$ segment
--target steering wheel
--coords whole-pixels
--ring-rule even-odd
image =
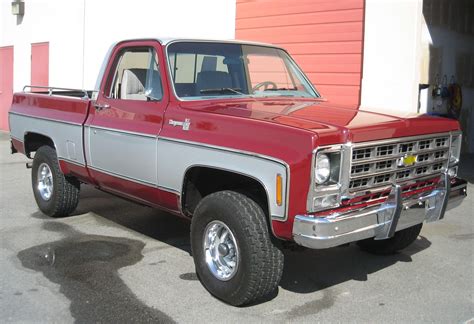
[[[270,88],[270,89],[277,89],[278,87],[276,83],[271,81],[264,81],[257,84],[253,87],[252,86],[252,91],[255,91],[262,87],[264,87],[264,91]],[[271,85],[271,88],[270,87]]]

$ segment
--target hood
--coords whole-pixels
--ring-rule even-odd
[[[250,101],[233,100],[223,101],[181,102],[183,108],[199,109],[212,113],[230,115],[238,117],[244,117],[293,127],[313,131],[319,138],[319,145],[331,144],[345,142],[361,142],[384,139],[447,132],[460,129],[457,121],[439,117],[409,113],[389,115],[361,109],[338,107],[324,102],[313,100],[297,100],[277,99],[271,100],[265,99]]]

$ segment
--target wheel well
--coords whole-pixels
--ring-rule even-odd
[[[46,145],[51,147],[55,149],[54,143],[51,138],[48,137],[44,135],[36,133],[27,133],[24,138],[25,154],[29,157],[30,157],[30,153],[33,152],[37,151],[40,147]]]
[[[260,206],[267,216],[269,215],[268,198],[267,193],[263,185],[257,180],[248,176],[230,171],[204,167],[193,167],[187,171],[184,179],[181,206],[184,213],[188,216],[192,216],[196,207],[201,199],[210,194],[218,191],[227,190],[232,190],[238,192],[247,196],[256,202]]]

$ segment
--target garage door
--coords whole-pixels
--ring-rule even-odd
[[[250,40],[273,43],[286,48],[309,77],[323,96],[333,103],[340,105],[358,107],[360,100],[360,92],[362,67],[364,0],[342,0],[334,1],[314,0],[310,1],[304,0],[273,1],[264,0],[254,1],[237,0],[236,21],[236,39]]]
[[[41,86],[48,86],[49,82],[49,45],[48,41],[43,43],[35,43],[31,44],[31,84]]]
[[[13,46],[6,47],[0,47],[0,130],[8,130],[8,112],[12,102],[13,92]]]

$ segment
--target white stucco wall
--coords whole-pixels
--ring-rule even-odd
[[[235,0],[177,0],[169,1],[137,0],[124,2],[108,0],[25,0],[25,14],[20,23],[11,13],[11,0],[0,0],[0,47],[14,45],[14,91],[20,91],[25,84],[30,84],[31,72],[31,43],[42,42],[49,42],[49,84],[53,86],[92,89],[103,58],[111,43],[125,38],[159,37],[179,36],[197,38],[230,39],[235,37]]]
[[[416,112],[417,108],[418,96],[420,44],[422,9],[422,0],[366,0],[365,18],[363,72],[361,96],[361,108],[371,110],[392,113],[409,113]]]
[[[459,53],[474,53],[474,37],[469,35],[463,34],[450,30],[446,27],[436,27],[423,24],[423,36],[422,43],[434,46],[442,50],[440,69],[437,73],[442,77],[446,74],[448,83],[452,76],[457,76],[456,62],[456,58]],[[474,153],[474,88],[470,85],[466,85],[461,82],[462,90],[462,96],[463,102],[461,110],[461,115],[459,119],[463,132],[464,139],[463,142],[463,152]],[[431,95],[431,86],[426,92],[426,99],[421,101],[420,112],[429,112],[433,110],[433,103]],[[446,113],[445,109],[440,113]]]

